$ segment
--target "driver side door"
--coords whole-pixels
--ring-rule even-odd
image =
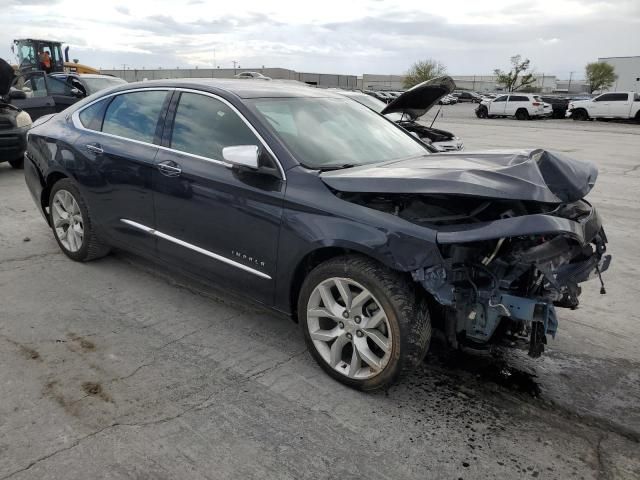
[[[493,100],[489,105],[489,115],[504,115],[507,97],[507,95],[502,95]]]
[[[18,99],[12,99],[10,103],[15,106],[27,112],[34,121],[38,118],[45,115],[56,113],[56,106],[54,98],[50,95],[47,89],[46,73],[41,71],[29,72],[16,78],[13,85],[17,89],[25,93],[26,98]]]

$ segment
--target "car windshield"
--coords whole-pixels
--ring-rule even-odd
[[[119,85],[126,83],[125,81],[119,78],[115,77],[105,77],[101,78],[95,77],[83,77],[82,80],[86,85],[88,89],[87,94],[92,94],[107,88],[113,87]]]
[[[358,103],[346,98],[259,98],[248,101],[254,107],[256,112],[283,142],[300,162],[310,168],[327,169],[376,163],[428,154],[426,147],[378,114]]]

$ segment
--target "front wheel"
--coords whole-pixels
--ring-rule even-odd
[[[478,107],[477,107],[475,112],[477,117],[482,119],[487,118],[488,118],[488,108],[482,105]]]
[[[17,169],[22,169],[24,166],[24,159],[22,156],[18,158],[13,160],[9,160],[9,163],[12,168]]]
[[[57,243],[65,255],[76,261],[89,261],[106,255],[109,251],[109,247],[100,240],[96,232],[86,204],[77,186],[70,179],[62,179],[54,184],[50,193],[49,213],[51,226]]]
[[[429,346],[431,335],[431,325],[426,302],[419,293],[415,284],[404,276],[362,256],[344,256],[327,261],[314,269],[304,281],[298,301],[298,316],[307,346],[315,360],[331,377],[353,388],[367,391],[388,387],[403,375],[411,371],[424,357]]]
[[[572,119],[576,121],[585,121],[589,120],[589,116],[586,110],[582,109],[581,109],[574,111],[571,116]]]

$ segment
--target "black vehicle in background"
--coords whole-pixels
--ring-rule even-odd
[[[455,97],[459,103],[466,102],[475,103],[479,103],[482,101],[482,97],[474,92],[460,91],[454,91],[451,95]]]
[[[86,97],[102,90],[127,83],[126,81],[120,78],[109,75],[97,74],[60,73],[55,73],[48,76],[64,81],[73,88],[79,89]]]
[[[526,348],[533,357],[541,355],[548,335],[556,334],[558,322],[555,307],[577,307],[581,282],[607,270],[606,238],[598,212],[584,199],[598,176],[595,166],[542,150],[432,154],[427,146],[404,129],[357,102],[326,90],[259,81],[183,79],[128,84],[93,96],[70,107],[66,113],[40,118],[29,132],[24,174],[30,192],[64,254],[75,261],[88,261],[105,255],[116,246],[162,261],[208,281],[214,281],[298,320],[310,353],[329,376],[362,391],[387,387],[422,361],[430,344],[432,327],[440,329],[451,347],[486,350],[495,345]],[[412,106],[388,105],[398,111]]]
[[[23,156],[26,146],[26,133],[33,122],[28,114],[10,103],[15,99],[23,96],[22,92],[10,89],[14,76],[14,69],[5,61],[0,58],[0,162],[9,162],[13,168],[21,168],[23,164]]]
[[[552,108],[552,118],[564,119],[565,118],[569,103],[569,99],[564,97],[546,96],[541,96],[542,101],[546,103],[551,104]]]

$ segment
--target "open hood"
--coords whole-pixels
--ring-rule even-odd
[[[552,203],[572,202],[582,198],[593,188],[598,172],[592,163],[578,161],[557,153],[537,149],[517,151],[493,151],[474,153],[435,154],[414,158],[330,171],[321,173],[322,180],[333,189],[345,192],[435,194],[446,194],[498,199],[533,201]]]
[[[444,96],[454,91],[456,87],[452,78],[448,76],[441,76],[421,83],[413,87],[399,96],[388,104],[381,112],[381,114],[387,114],[395,112],[406,114],[412,121],[423,115]]]
[[[14,75],[14,69],[4,60],[0,57],[0,97],[8,94],[13,81]]]

